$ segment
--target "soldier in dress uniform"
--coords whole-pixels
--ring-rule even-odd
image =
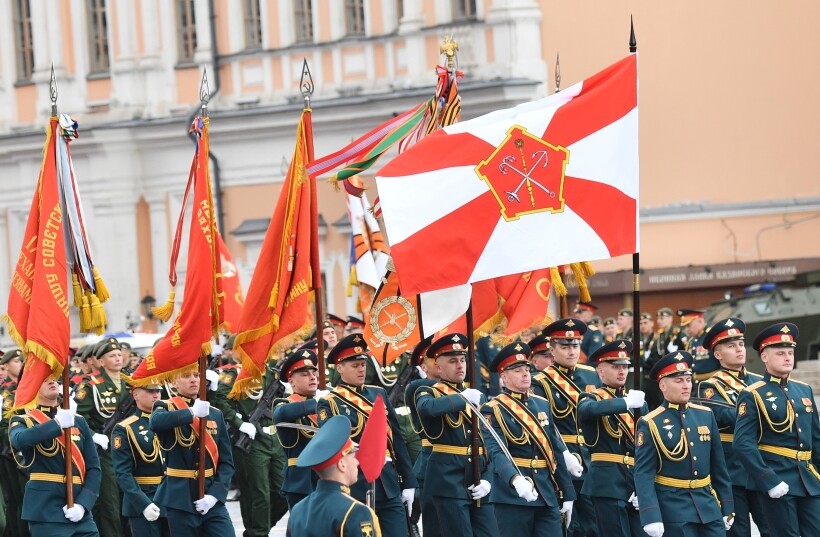
[[[695,384],[707,379],[716,371],[720,368],[719,365],[710,352],[703,344],[707,329],[704,317],[705,310],[699,309],[681,309],[677,312],[681,317],[681,325],[687,334],[686,351],[692,355],[694,360],[693,375],[693,381]]]
[[[57,407],[59,395],[59,385],[53,377],[43,382],[38,393],[37,406],[23,414],[12,416],[9,427],[9,438],[12,449],[22,452],[22,459],[18,463],[29,471],[29,479],[26,483],[22,511],[22,519],[28,522],[32,537],[62,537],[75,536],[90,537],[99,535],[91,511],[99,494],[101,473],[97,453],[90,428],[82,416],[76,416],[74,411]],[[66,475],[64,429],[70,429],[71,440],[72,476],[74,506],[68,507],[66,503]]]
[[[731,482],[726,466],[715,416],[709,408],[689,402],[692,388],[692,356],[684,350],[665,355],[653,368],[650,376],[658,381],[665,400],[663,405],[650,412],[638,421],[636,441],[635,483],[643,528],[650,537],[700,537],[723,536],[733,523],[734,511]]]
[[[577,403],[581,393],[595,391],[600,385],[600,380],[594,368],[579,363],[581,341],[586,331],[586,323],[573,319],[561,319],[547,326],[542,333],[549,338],[555,362],[540,375],[535,376],[532,388],[534,394],[547,399],[550,403],[555,425],[568,449],[564,452],[565,462],[572,476],[577,498],[574,507],[575,515],[568,531],[568,536],[597,536],[594,511],[589,496],[581,493],[584,478],[583,468],[589,464],[588,452],[584,446],[583,436],[578,432],[577,413]]]
[[[419,386],[414,393],[414,400],[420,422],[432,446],[424,482],[428,490],[425,494],[435,506],[440,524],[446,524],[446,534],[458,537],[499,536],[493,504],[486,498],[491,491],[492,471],[489,457],[484,448],[484,440],[480,441],[479,453],[472,453],[472,410],[467,407],[467,401],[476,407],[487,400],[479,389],[463,387],[466,374],[467,337],[453,332],[435,339],[426,352],[426,356],[435,361],[435,370],[440,380],[431,386]],[[472,462],[473,455],[480,457],[480,482],[476,485]]]
[[[758,494],[747,487],[749,480],[748,472],[734,455],[732,446],[737,415],[736,407],[738,395],[747,386],[761,380],[762,376],[746,371],[745,323],[738,318],[727,318],[716,323],[706,334],[703,344],[706,349],[710,350],[721,365],[721,369],[708,379],[698,384],[697,388],[698,396],[703,404],[713,410],[720,432],[720,436],[733,488],[735,515],[735,522],[727,534],[731,536],[746,537],[751,536],[750,511],[753,515],[762,536],[768,535]]]
[[[642,385],[646,395],[648,406],[653,409],[660,405],[663,400],[657,383],[649,378],[649,373],[654,365],[664,356],[669,353],[685,349],[686,337],[679,327],[673,325],[674,314],[672,308],[664,307],[658,310],[656,316],[656,328],[648,346],[644,350],[644,360],[642,370]]]
[[[5,524],[9,537],[28,535],[27,525],[21,520],[21,513],[23,498],[23,491],[27,480],[14,461],[8,435],[9,413],[13,407],[16,390],[20,373],[23,367],[23,360],[24,356],[21,350],[15,349],[5,352],[0,359],[0,364],[6,368],[6,379],[0,387],[0,449],[2,453],[0,460],[0,480],[2,484],[2,493],[5,493]]]
[[[344,331],[347,321],[343,318],[330,312],[327,316],[327,320],[331,323],[335,331],[336,335],[336,341],[340,340],[345,335]]]
[[[421,449],[414,463],[413,472],[417,481],[416,498],[421,516],[423,534],[427,537],[437,537],[441,535],[441,529],[430,489],[424,487],[424,481],[429,460],[432,450],[432,445],[424,429],[415,404],[415,393],[420,386],[433,386],[439,379],[435,366],[435,361],[426,356],[426,352],[433,340],[433,336],[429,336],[415,346],[410,359],[411,366],[418,367],[423,374],[420,378],[412,380],[405,389],[405,402],[408,408],[412,427],[421,439]]]
[[[361,319],[357,317],[353,316],[347,316],[344,332],[344,337],[354,334],[363,334],[365,326],[365,322]]]
[[[129,378],[121,373],[123,365],[121,347],[116,338],[110,337],[98,342],[92,354],[100,363],[99,374],[91,374],[78,387],[74,397],[77,404],[77,414],[85,417],[93,434],[93,440],[97,447],[102,474],[100,488],[100,496],[94,507],[94,519],[102,535],[106,537],[118,537],[123,535],[123,525],[128,526],[120,517],[121,507],[121,498],[109,448],[110,438],[101,433],[127,394]]]
[[[633,340],[633,311],[629,308],[622,308],[617,312],[616,323],[618,330],[615,339]]]
[[[340,338],[337,334],[336,327],[331,320],[325,320],[322,324],[322,333],[325,345],[325,349],[329,352],[338,342]]]
[[[282,379],[290,384],[293,392],[285,398],[277,399],[274,403],[273,418],[277,428],[277,433],[287,458],[287,462],[281,491],[286,497],[290,510],[315,489],[316,477],[308,468],[296,466],[297,459],[314,435],[314,431],[278,426],[284,423],[288,423],[313,427],[318,427],[316,416],[317,402],[314,398],[317,394],[318,382],[317,367],[318,359],[314,349],[299,349],[290,354],[285,360],[282,366]]]
[[[584,335],[581,342],[581,353],[582,351],[581,362],[586,363],[588,357],[605,343],[603,335],[598,327],[589,324],[598,308],[597,306],[590,302],[586,302],[578,301],[574,310],[575,318],[587,324],[587,330]]]
[[[334,416],[327,421],[303,450],[296,462],[298,468],[311,469],[318,474],[319,480],[314,491],[294,507],[288,522],[287,537],[325,537],[329,536],[352,537],[378,537],[382,535],[379,521],[374,511],[350,495],[350,487],[356,483],[359,475],[355,444],[351,440],[351,426],[349,421],[342,416]]]
[[[494,371],[500,374],[504,387],[502,393],[482,407],[482,411],[513,459],[509,460],[493,434],[484,434],[485,442],[492,461],[495,479],[492,494],[500,535],[512,537],[525,536],[553,536],[562,534],[562,514],[567,527],[571,521],[575,490],[561,453],[563,448],[552,422],[550,403],[545,399],[529,393],[531,383],[530,364],[530,349],[525,343],[515,342],[503,348],[496,356],[492,365]]]
[[[615,317],[606,317],[603,322],[603,331],[605,344],[613,341],[616,339],[618,332],[618,326]]]
[[[809,536],[820,535],[820,428],[813,391],[809,385],[790,378],[795,362],[794,350],[797,344],[798,326],[788,322],[781,322],[768,327],[758,334],[753,344],[766,368],[763,379],[742,390],[737,401],[737,417],[733,446],[734,452],[748,472],[750,479],[749,486],[760,492],[764,511],[773,534],[785,537]]]
[[[581,394],[578,401],[579,433],[583,432],[585,444],[589,450],[591,462],[581,491],[592,499],[599,532],[602,537],[643,537],[643,532],[638,511],[633,474],[635,450],[635,424],[633,410],[639,407],[644,415],[648,409],[644,402],[645,394],[638,390],[625,391],[633,344],[627,340],[617,340],[603,346],[590,356],[590,365],[595,367],[603,386],[590,393]]]
[[[543,332],[539,332],[536,336],[529,340],[528,345],[531,350],[531,364],[534,371],[533,382],[536,376],[540,375],[539,379],[543,377],[542,372],[554,363],[554,356],[550,345],[550,341],[549,337],[543,335]]]
[[[150,428],[150,418],[154,403],[159,400],[162,388],[159,384],[151,384],[143,387],[133,387],[132,392],[136,406],[134,413],[117,424],[112,431],[112,459],[118,484],[123,493],[122,514],[128,518],[132,533],[136,537],[166,537],[171,534],[165,514],[153,501],[157,489],[162,481],[164,473],[162,452],[157,437]]]
[[[156,402],[149,422],[150,428],[158,437],[166,463],[166,475],[153,500],[161,509],[165,507],[172,537],[203,535],[209,537],[222,537],[236,533],[224,503],[234,471],[234,464],[228,432],[221,412],[207,401],[198,399],[200,379],[197,364],[177,372],[173,385],[178,395],[170,399]],[[200,499],[198,492],[198,465],[201,442],[205,450],[205,494]],[[206,435],[203,442],[199,437],[200,419],[206,419]]]
[[[333,416],[343,414],[352,424],[351,439],[356,442],[360,438],[374,402],[380,394],[385,401],[388,419],[388,451],[392,462],[385,465],[375,484],[376,493],[375,508],[385,535],[407,536],[407,516],[402,502],[412,505],[416,484],[409,455],[401,433],[396,413],[383,387],[365,385],[366,361],[370,360],[366,342],[361,334],[355,333],[343,338],[328,355],[328,361],[335,365],[341,381],[318,402],[317,409],[320,426]],[[360,501],[364,501],[369,486],[363,475],[351,488],[351,495]]]

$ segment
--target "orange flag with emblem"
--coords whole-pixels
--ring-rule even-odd
[[[298,124],[295,150],[266,234],[249,288],[236,333],[234,349],[241,359],[242,369],[229,396],[233,398],[240,396],[248,385],[260,379],[267,360],[275,353],[291,344],[296,336],[308,330],[312,324],[310,309],[311,289],[310,246],[311,226],[310,209],[311,191],[306,169],[307,152],[304,111]]]
[[[232,332],[238,327],[242,309],[244,303],[243,292],[237,268],[229,251],[221,235],[217,233],[218,247],[222,271],[222,287],[225,297],[223,302],[224,306],[224,316],[223,323],[226,330]]]

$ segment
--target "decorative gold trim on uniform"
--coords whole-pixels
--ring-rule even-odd
[[[513,457],[512,459],[516,466],[523,468],[547,468],[548,464],[546,460],[542,459],[527,459],[523,458]]]
[[[431,447],[432,445],[432,444],[429,439],[424,438],[422,439],[421,440],[421,444],[422,448],[427,447]]]
[[[288,458],[287,463],[288,467],[292,467],[296,466],[298,458],[299,457],[295,457],[291,458]]]
[[[143,485],[158,485],[162,483],[163,476],[135,476],[135,480],[138,484]]]
[[[759,444],[759,450],[762,451],[775,454],[788,458],[801,461],[807,461],[812,459],[812,451],[800,451],[782,447],[763,444]]]
[[[606,462],[610,462],[620,464],[624,464],[627,466],[634,466],[635,461],[634,457],[623,455],[616,454],[612,453],[591,453],[591,461]]]
[[[733,434],[731,433],[721,433],[719,434],[721,442],[732,443],[734,438]]]
[[[432,451],[436,453],[444,453],[453,455],[468,456],[472,454],[472,446],[456,446],[440,444],[432,444]],[[484,455],[484,448],[479,446],[479,455]]]
[[[664,476],[656,475],[655,482],[662,485],[678,488],[687,489],[693,489],[702,488],[711,485],[711,477],[707,476],[703,478],[694,480],[689,480],[673,478]]]
[[[30,479],[34,481],[43,481],[61,483],[65,483],[66,479],[64,474],[54,474],[48,473],[32,472],[30,475]],[[76,475],[72,477],[72,483],[77,485],[81,485],[82,481],[81,477]]]
[[[172,477],[194,479],[198,479],[198,470],[177,469],[171,468],[166,468],[166,475]],[[205,470],[204,474],[206,478],[213,477],[214,473],[214,468],[209,468]]]
[[[561,437],[564,442],[568,444],[575,444],[584,445],[584,437],[581,435],[569,435],[561,434]]]

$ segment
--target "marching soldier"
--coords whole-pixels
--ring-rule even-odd
[[[347,321],[343,318],[337,315],[330,313],[327,314],[327,319],[331,324],[335,331],[336,337],[336,341],[340,340],[344,335],[344,331]]]
[[[759,333],[752,344],[766,367],[763,379],[742,390],[737,401],[737,417],[733,446],[734,452],[748,472],[750,479],[749,486],[759,491],[767,521],[771,529],[778,528],[777,535],[787,537],[820,535],[820,476],[817,469],[820,465],[820,430],[813,391],[809,385],[789,378],[795,363],[794,350],[797,344],[798,328],[793,323],[783,322],[768,327]]]
[[[535,377],[545,370],[554,363],[554,356],[550,346],[550,342],[549,337],[544,336],[543,333],[539,333],[528,342],[531,352],[531,364],[534,371],[533,381],[535,381]],[[542,374],[539,378],[543,378]]]
[[[596,325],[589,325],[598,307],[590,302],[584,302],[578,301],[574,310],[575,318],[587,324],[587,330],[584,335],[581,342],[581,350],[582,354],[581,361],[585,363],[588,357],[598,349],[604,345],[604,336]]]
[[[90,537],[99,535],[91,511],[99,494],[101,476],[98,456],[90,429],[82,416],[76,416],[73,410],[58,408],[59,385],[53,377],[43,382],[38,394],[37,407],[10,419],[9,438],[12,449],[22,452],[23,457],[19,463],[28,470],[30,476],[25,488],[21,519],[28,521],[31,537],[83,536]],[[71,439],[72,476],[74,505],[68,508],[66,501],[65,429],[70,429]]]
[[[168,537],[170,533],[165,513],[152,501],[157,489],[162,481],[164,473],[161,449],[158,439],[150,428],[150,418],[154,403],[159,400],[162,388],[159,384],[131,388],[136,406],[135,412],[115,426],[112,433],[112,460],[119,487],[123,491],[122,514],[127,517],[133,536]]]
[[[419,386],[413,394],[420,422],[432,446],[424,483],[429,492],[425,494],[435,506],[440,524],[447,524],[447,534],[456,537],[490,537],[499,535],[493,504],[483,499],[490,494],[492,475],[491,465],[482,441],[477,454],[472,451],[473,436],[471,410],[467,406],[467,401],[475,407],[486,401],[483,394],[475,388],[463,388],[466,371],[467,337],[461,334],[454,333],[442,336],[433,342],[427,350],[426,356],[435,361],[435,370],[440,380],[431,386]],[[481,481],[476,485],[472,467],[472,456],[480,457]]]
[[[681,317],[681,325],[687,334],[686,351],[692,355],[694,360],[693,375],[693,381],[695,384],[709,378],[713,373],[719,369],[719,365],[710,352],[703,344],[707,329],[704,317],[705,310],[695,309],[681,309],[677,312]]]
[[[496,479],[492,497],[498,522],[499,533],[503,536],[549,536],[562,535],[562,514],[566,525],[570,525],[575,492],[572,480],[566,468],[555,428],[551,425],[552,419],[549,402],[545,399],[528,393],[531,383],[529,356],[531,351],[525,343],[516,342],[505,347],[496,355],[492,367],[500,374],[504,387],[502,393],[482,407],[482,411],[512,457],[508,459],[493,435],[485,434],[485,442],[491,458]]]
[[[685,349],[686,339],[680,328],[672,325],[674,314],[671,308],[663,307],[658,310],[656,316],[656,323],[657,327],[643,354],[644,361],[642,371],[642,384],[649,407],[653,409],[660,405],[663,399],[657,384],[649,378],[649,373],[654,365],[664,356],[669,353]]]
[[[744,537],[751,536],[750,515],[751,511],[762,536],[768,536],[767,526],[764,519],[758,494],[747,487],[749,480],[748,473],[733,452],[733,436],[737,415],[736,405],[739,393],[747,386],[761,380],[762,376],[749,372],[745,369],[746,357],[746,350],[744,338],[745,324],[738,318],[729,318],[716,323],[706,334],[703,344],[715,357],[722,368],[708,379],[698,384],[698,396],[704,405],[713,410],[720,432],[720,436],[732,484],[735,510],[735,522],[727,534],[731,536]]]
[[[616,323],[618,330],[615,339],[623,339],[632,341],[633,337],[633,311],[628,308],[621,308],[617,314]]]
[[[686,350],[665,355],[652,369],[651,378],[658,381],[665,400],[663,404],[639,420],[636,439],[635,483],[643,529],[651,537],[723,536],[733,523],[734,513],[731,483],[726,466],[717,425],[713,413],[705,406],[689,403],[692,387],[692,357]]]
[[[354,334],[362,334],[364,330],[365,326],[365,322],[361,319],[357,317],[353,316],[347,316],[344,332],[344,337]]]
[[[385,402],[388,418],[388,449],[392,463],[386,464],[375,484],[376,491],[375,510],[386,535],[407,536],[407,516],[402,502],[412,505],[416,484],[409,455],[403,439],[399,433],[399,425],[396,414],[383,388],[365,385],[366,361],[370,359],[367,353],[367,345],[361,334],[355,333],[344,337],[328,355],[328,361],[334,364],[340,376],[340,383],[319,401],[317,407],[319,425],[323,424],[333,416],[342,414],[352,423],[351,438],[354,442],[359,440],[376,398],[381,395]],[[359,479],[351,488],[351,496],[363,502],[369,487],[362,474]]]
[[[583,432],[585,443],[590,453],[591,462],[581,491],[592,499],[600,535],[604,537],[640,537],[644,535],[641,526],[633,475],[635,448],[634,438],[635,432],[634,409],[639,408],[645,415],[644,393],[638,390],[624,391],[633,345],[629,340],[617,340],[603,346],[590,357],[590,364],[595,367],[603,386],[590,393],[581,394],[578,401],[579,433]]]
[[[102,535],[106,537],[119,537],[124,534],[120,517],[121,507],[121,498],[109,448],[109,437],[101,433],[114,414],[127,393],[129,379],[121,373],[123,365],[120,343],[112,336],[99,342],[91,354],[101,363],[98,374],[90,374],[84,382],[79,385],[74,397],[77,404],[77,414],[85,417],[93,434],[93,440],[98,448],[99,461],[102,474],[100,486],[100,496],[94,507],[94,519]]]
[[[285,423],[289,423],[311,427],[317,427],[316,413],[317,403],[314,398],[317,394],[318,380],[317,355],[313,349],[300,349],[290,354],[282,366],[282,379],[289,383],[293,391],[288,397],[275,400],[273,414],[274,422],[277,426]],[[313,431],[279,426],[276,430],[287,459],[283,482],[281,489],[287,500],[289,509],[292,511],[295,505],[315,490],[316,476],[308,468],[296,466],[297,459],[314,435]]]
[[[297,459],[296,466],[301,469],[312,469],[320,476],[315,491],[295,505],[288,522],[287,537],[326,537],[330,535],[344,537],[378,537],[382,535],[379,522],[374,511],[350,496],[350,487],[357,483],[359,463],[355,455],[357,448],[351,440],[351,426],[349,421],[342,416],[334,416],[323,425]]]
[[[604,342],[607,343],[614,341],[616,339],[618,332],[618,326],[615,317],[608,317],[604,319],[603,324]]]
[[[2,493],[5,493],[5,513],[7,533],[10,537],[22,536],[29,534],[26,525],[20,518],[23,498],[23,491],[27,480],[25,476],[19,469],[13,457],[8,435],[9,413],[13,407],[16,390],[20,373],[23,367],[23,360],[24,356],[21,350],[15,349],[5,352],[0,359],[0,364],[6,368],[6,379],[0,388],[0,449],[2,453],[0,460],[0,478],[2,482]]]
[[[600,379],[592,367],[579,363],[581,341],[586,331],[585,323],[572,319],[561,319],[547,326],[542,333],[549,338],[555,362],[541,374],[535,376],[532,389],[534,394],[549,400],[555,425],[568,449],[564,454],[566,465],[572,475],[577,497],[574,506],[575,515],[567,533],[571,536],[584,536],[592,537],[597,535],[594,511],[589,497],[581,493],[583,482],[583,467],[589,464],[588,452],[584,446],[583,436],[578,432],[577,413],[577,403],[581,393],[595,391],[600,385]]]
[[[154,501],[161,509],[165,507],[172,537],[203,535],[210,537],[222,537],[236,533],[224,503],[226,499],[234,469],[230,441],[222,414],[207,401],[198,399],[200,379],[198,367],[194,365],[180,371],[174,379],[174,387],[179,395],[170,399],[156,402],[149,422],[151,430],[157,435],[162,449],[165,453],[166,477],[157,490]],[[205,495],[199,498],[197,477],[200,443],[205,451]],[[203,441],[199,437],[200,419],[206,419],[206,434]]]

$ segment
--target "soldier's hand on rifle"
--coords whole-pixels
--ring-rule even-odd
[[[207,369],[205,375],[207,380],[209,384],[209,391],[217,391],[219,383],[219,375],[215,370]]]
[[[55,419],[63,429],[73,427],[75,422],[75,414],[73,410],[67,409],[57,408]]]
[[[156,521],[160,515],[160,509],[155,503],[151,503],[144,509],[142,513],[145,519],[150,522]]]
[[[560,510],[560,513],[564,516],[565,526],[567,528],[569,528],[571,521],[573,512],[573,508],[574,502],[572,501],[564,501]]]
[[[70,509],[67,505],[63,507],[64,515],[68,520],[74,523],[79,522],[83,517],[85,513],[85,509],[82,505],[78,504],[74,504]]]
[[[410,488],[401,490],[401,496],[402,502],[406,504],[407,508],[407,515],[408,517],[412,515],[412,508],[414,500],[415,494],[415,488]]]
[[[638,390],[633,389],[628,392],[625,397],[627,408],[630,409],[640,408],[643,406],[645,399],[645,392]]]
[[[478,484],[474,484],[468,487],[468,489],[471,493],[472,500],[478,500],[486,496],[490,493],[491,487],[490,483],[487,481],[482,479]]]
[[[243,422],[238,429],[240,432],[244,433],[252,440],[254,440],[257,433],[256,427],[252,424],[248,422]]]
[[[474,406],[477,406],[480,402],[482,394],[478,389],[471,388],[467,388],[461,392],[461,395],[470,403]]]
[[[789,488],[788,484],[784,482],[780,482],[779,484],[772,488],[768,490],[768,494],[771,498],[776,499],[781,497],[785,495],[789,492]]]
[[[565,450],[562,454],[567,468],[570,474],[574,477],[580,477],[583,473],[583,466],[578,460],[569,450]]]
[[[518,475],[513,478],[512,485],[515,489],[518,496],[528,502],[532,502],[537,500],[538,494],[532,482],[528,479],[520,475]]]
[[[205,494],[201,499],[194,502],[195,507],[198,512],[202,515],[204,515],[217,503],[217,499],[213,496]]]
[[[103,450],[107,450],[109,445],[109,438],[102,434],[98,433],[94,433],[92,436],[93,442],[100,446]]]
[[[643,528],[645,532],[650,537],[662,537],[664,533],[664,527],[663,523],[659,522],[654,522],[656,523],[651,523],[644,526]]]
[[[210,406],[210,402],[198,399],[197,399],[190,408],[194,416],[198,418],[203,418],[209,416]]]

